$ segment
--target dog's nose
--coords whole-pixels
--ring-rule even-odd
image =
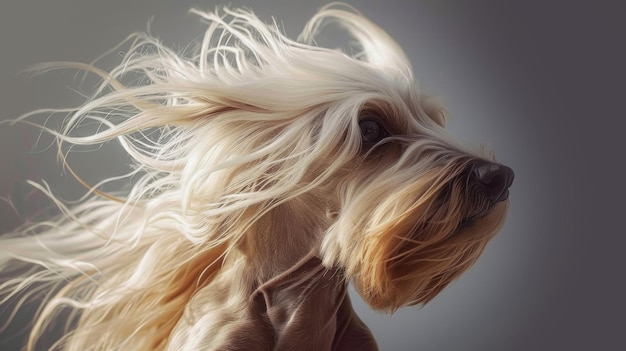
[[[514,173],[512,169],[506,166],[482,160],[480,160],[473,164],[470,174],[470,183],[480,191],[487,200],[494,202],[500,202],[506,200],[509,195],[509,187],[512,185],[514,177]]]

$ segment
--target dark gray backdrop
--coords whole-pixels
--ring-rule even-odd
[[[484,143],[495,150],[498,159],[516,169],[516,181],[512,189],[510,219],[474,268],[423,309],[407,308],[390,317],[370,312],[358,299],[355,303],[357,310],[376,335],[383,350],[467,351],[492,350],[623,350],[625,323],[623,238],[626,233],[621,223],[625,207],[623,126],[624,76],[624,9],[616,2],[590,2],[586,5],[568,1],[353,1],[349,1],[398,39],[413,62],[416,75],[427,91],[444,97],[451,115],[450,128],[468,143]],[[76,0],[34,1],[4,0],[0,6],[0,119],[7,119],[39,107],[68,105],[79,100],[68,88],[76,83],[71,74],[56,74],[31,80],[15,73],[33,63],[56,60],[90,61],[136,30],[144,30],[153,15],[153,34],[182,47],[204,29],[187,10],[194,5],[207,10],[225,2],[214,0],[176,1],[80,1]],[[50,153],[30,153],[29,148],[37,139],[32,130],[0,126],[0,196],[11,196],[22,210],[35,210],[42,199],[25,191],[21,186],[24,177],[49,180],[60,194],[71,198],[82,188],[60,170]],[[231,5],[248,5],[263,19],[277,18],[293,38],[324,1],[230,1]],[[71,162],[84,178],[93,181],[124,169],[123,158],[113,145],[108,152],[72,156]],[[20,221],[7,205],[0,204],[0,230],[7,231]],[[15,350],[15,326],[0,335],[0,350]]]

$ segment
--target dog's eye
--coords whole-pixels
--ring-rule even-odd
[[[380,123],[374,120],[362,120],[359,124],[361,131],[362,141],[368,144],[375,143],[381,140],[387,136],[387,133],[383,127]]]

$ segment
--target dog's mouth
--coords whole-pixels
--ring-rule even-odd
[[[494,207],[495,206],[488,206],[490,207],[480,210],[480,211],[468,216],[461,219],[458,224],[455,232],[459,232],[469,228],[478,223],[482,219],[486,217],[486,216],[490,214]]]

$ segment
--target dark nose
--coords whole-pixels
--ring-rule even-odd
[[[480,160],[473,164],[470,173],[470,182],[471,186],[477,188],[487,200],[494,202],[500,202],[506,200],[509,195],[509,187],[512,185],[514,177],[514,173],[512,169],[506,166],[482,160]]]

